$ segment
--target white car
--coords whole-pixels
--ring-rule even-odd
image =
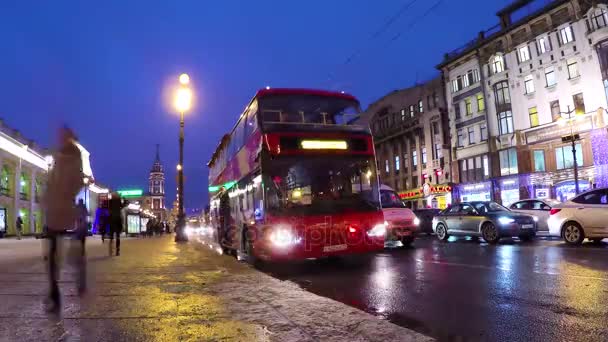
[[[509,209],[516,212],[527,214],[534,216],[538,218],[538,232],[546,232],[549,230],[548,225],[548,220],[550,216],[550,212],[552,208],[562,203],[558,201],[550,199],[529,199],[516,202],[509,206]]]
[[[598,242],[605,238],[608,238],[608,188],[594,189],[578,195],[567,202],[554,206],[550,211],[550,215],[548,222],[550,235],[562,237],[566,243],[574,245],[581,244],[585,238]]]
[[[380,192],[381,203],[384,217],[387,226],[385,243],[389,244],[393,241],[401,241],[403,246],[410,246],[415,239],[420,221],[416,216],[411,209],[407,208],[393,189],[385,185],[381,185]]]

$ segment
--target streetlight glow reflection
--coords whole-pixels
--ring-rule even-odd
[[[181,88],[177,90],[177,91],[174,104],[177,110],[181,113],[188,111],[190,109],[192,100],[192,91],[188,88]]]

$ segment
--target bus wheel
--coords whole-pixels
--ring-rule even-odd
[[[246,233],[245,235],[245,252],[247,256],[247,262],[253,266],[259,266],[260,262],[260,258],[259,260],[255,255],[255,252],[253,244],[255,242],[251,239],[246,237]]]

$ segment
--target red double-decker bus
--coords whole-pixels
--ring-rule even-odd
[[[379,199],[379,189],[373,141],[369,129],[352,124],[359,114],[359,102],[355,97],[342,93],[302,89],[264,89],[259,91],[247,107],[230,133],[224,136],[209,162],[209,179],[210,217],[219,242],[225,251],[234,252],[251,260],[286,260],[303,259],[368,252],[382,249],[384,245],[385,226]]]

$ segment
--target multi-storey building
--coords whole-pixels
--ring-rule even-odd
[[[21,217],[23,224],[22,233],[25,235],[43,232],[42,231],[44,221],[41,203],[42,192],[46,183],[47,171],[51,162],[50,158],[45,157],[46,153],[33,142],[25,138],[17,131],[6,126],[0,120],[0,236],[7,235],[15,235],[17,217]]]
[[[607,173],[608,161],[601,146],[608,146],[606,131],[606,101],[607,69],[608,49],[605,43],[608,38],[608,14],[606,5],[584,0],[523,0],[515,2],[497,13],[500,23],[460,49],[446,55],[439,67],[444,73],[455,160],[453,171],[458,174],[457,200],[492,200],[509,204],[522,198],[549,197],[565,200],[575,194],[575,158],[577,167],[579,192],[594,186],[608,185]],[[576,138],[574,150],[568,140],[572,137]]]
[[[449,139],[442,84],[440,77],[425,83],[409,88],[392,92],[372,104],[362,115],[362,122],[369,122],[374,137],[379,173],[381,182],[395,189],[411,207],[446,207],[451,201],[451,188],[449,183],[451,179]]]
[[[149,189],[144,204],[144,208],[151,211],[159,220],[164,221],[167,219],[165,204],[165,179],[163,167],[160,158],[159,146],[157,144],[156,157],[149,175]]]

